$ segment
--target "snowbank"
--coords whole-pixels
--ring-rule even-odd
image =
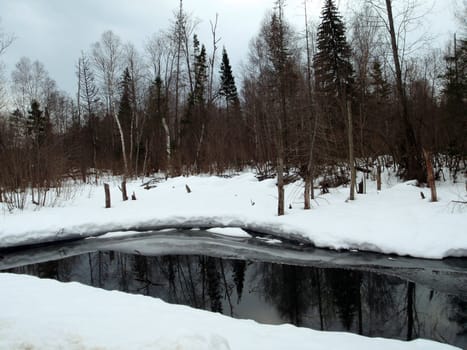
[[[464,231],[467,226],[467,206],[451,202],[455,200],[465,200],[466,194],[463,184],[438,183],[439,202],[432,203],[427,199],[421,199],[420,192],[424,191],[428,199],[429,189],[421,189],[410,183],[397,183],[394,178],[387,178],[382,191],[377,191],[373,182],[368,183],[366,195],[357,195],[356,201],[347,201],[348,188],[331,189],[329,194],[320,195],[314,202],[311,210],[303,210],[302,183],[289,184],[286,189],[286,215],[281,217],[276,216],[276,192],[275,180],[258,181],[252,173],[244,173],[231,179],[212,176],[197,176],[172,178],[158,184],[156,188],[146,190],[136,181],[128,184],[128,193],[135,191],[138,200],[123,202],[116,183],[112,185],[112,208],[104,209],[103,187],[86,186],[71,202],[63,203],[64,207],[46,208],[36,211],[31,209],[0,214],[0,247],[8,247],[75,237],[84,237],[116,231],[143,231],[173,227],[201,227],[205,228],[226,227],[238,227],[276,235],[282,237],[311,242],[317,246],[335,249],[353,249],[437,259],[449,256],[467,256],[467,236]],[[186,184],[192,189],[191,193],[186,192]]]
[[[155,349],[200,350],[297,349],[317,350],[340,349],[389,349],[412,349],[429,350],[454,349],[454,347],[426,340],[418,340],[407,342],[377,338],[369,338],[346,333],[330,332],[322,332],[286,325],[277,326],[261,325],[253,321],[232,319],[225,316],[183,306],[168,304],[158,299],[89,287],[76,283],[65,283],[28,276],[0,273],[0,282],[0,349],[45,349]]]

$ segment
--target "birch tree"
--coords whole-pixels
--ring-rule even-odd
[[[101,93],[105,103],[106,113],[112,117],[116,123],[119,134],[122,151],[122,155],[124,166],[124,178],[128,173],[129,168],[128,166],[127,153],[124,130],[123,129],[117,113],[118,95],[118,87],[119,77],[122,71],[123,57],[122,45],[120,38],[111,31],[106,31],[101,36],[100,41],[92,44],[92,55],[94,65],[101,88]]]

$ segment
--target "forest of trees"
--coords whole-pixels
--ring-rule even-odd
[[[11,73],[10,87],[0,75],[0,200],[14,207],[22,207],[26,198],[21,194],[30,189],[34,203],[41,205],[49,188],[59,189],[63,181],[70,179],[87,182],[96,181],[101,172],[131,177],[162,171],[171,176],[204,172],[217,174],[229,169],[255,168],[261,177],[277,176],[279,215],[283,213],[283,187],[290,179],[303,178],[305,185],[305,208],[314,194],[312,183],[318,177],[324,178],[327,186],[355,183],[355,169],[374,169],[384,166],[393,166],[402,178],[427,182],[423,151],[433,154],[435,164],[449,165],[454,174],[461,171],[467,155],[466,131],[467,91],[467,24],[460,19],[458,34],[446,45],[446,50],[420,50],[410,53],[405,45],[408,25],[418,15],[413,1],[396,10],[390,0],[362,0],[349,18],[342,18],[334,0],[325,0],[319,23],[310,22],[305,0],[303,5],[304,23],[299,27],[288,22],[284,13],[285,0],[275,0],[249,45],[249,52],[243,72],[234,72],[228,56],[228,42],[221,48],[217,30],[218,17],[211,22],[212,41],[201,44],[196,33],[198,21],[184,10],[182,0],[174,13],[170,27],[153,35],[141,53],[132,43],[124,43],[117,34],[107,31],[76,59],[76,93],[72,96],[60,91],[42,63],[26,57],[21,58]],[[0,31],[0,57],[14,41],[14,37]]]

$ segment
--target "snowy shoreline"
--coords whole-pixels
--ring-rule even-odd
[[[348,188],[335,188],[315,199],[312,210],[303,210],[301,183],[289,184],[286,189],[286,216],[276,216],[276,188],[274,180],[258,181],[252,172],[229,178],[202,176],[171,178],[150,190],[143,189],[138,180],[128,183],[129,193],[135,192],[138,200],[122,202],[116,182],[111,185],[112,208],[104,209],[103,190],[101,186],[81,185],[72,201],[62,202],[61,206],[0,213],[0,248],[15,247],[28,244],[102,235],[94,242],[151,235],[147,230],[173,227],[194,228],[216,227],[212,232],[220,236],[249,237],[242,228],[331,249],[361,250],[439,260],[449,256],[467,257],[467,238],[463,230],[467,225],[467,209],[451,203],[465,195],[464,185],[440,183],[438,189],[440,201],[435,203],[420,199],[420,188],[388,178],[382,191],[376,191],[374,184],[369,181],[366,195],[357,195],[357,201],[346,201]],[[0,325],[0,349],[20,349],[30,347],[35,349],[84,348],[127,349],[207,349],[211,350],[256,349],[309,349],[312,343],[315,350],[343,348],[348,349],[456,349],[449,345],[421,339],[408,342],[379,338],[370,338],[342,332],[323,332],[287,325],[275,326],[259,324],[253,321],[234,319],[218,314],[167,303],[155,298],[103,290],[74,283],[64,283],[27,276],[0,273]],[[188,193],[184,187],[188,184],[192,191]]]
[[[357,196],[355,202],[346,201],[348,189],[343,187],[332,189],[329,194],[321,195],[314,201],[312,210],[303,210],[301,183],[289,184],[286,189],[286,215],[281,217],[276,216],[276,193],[275,180],[258,181],[253,173],[243,173],[230,179],[211,176],[198,176],[171,178],[150,190],[144,190],[138,181],[128,183],[129,193],[135,191],[138,200],[122,202],[117,185],[111,186],[112,198],[112,209],[103,208],[103,191],[101,187],[85,185],[72,201],[63,203],[63,207],[43,208],[37,211],[32,208],[1,214],[0,233],[0,247],[4,248],[76,238],[94,236],[117,231],[144,231],[169,228],[193,228],[236,227],[312,244],[318,247],[338,250],[351,249],[432,259],[467,256],[467,237],[463,230],[467,225],[467,210],[465,206],[456,205],[452,202],[466,197],[463,184],[439,183],[438,190],[440,200],[435,203],[420,199],[420,188],[413,186],[411,182],[399,183],[394,178],[387,178],[382,191],[377,191],[373,182],[369,181],[367,185],[367,194]],[[190,194],[186,190],[186,184],[193,190]]]
[[[426,350],[457,349],[456,347],[427,340],[419,339],[407,342],[398,340],[365,337],[343,332],[324,332],[287,325],[274,326],[261,324],[248,320],[238,320],[216,313],[193,309],[185,306],[167,304],[160,299],[89,287],[74,282],[66,283],[29,276],[0,273],[0,307],[2,311],[0,318],[0,349],[96,349],[185,349],[195,350],[302,349],[322,350],[343,348],[364,350],[369,349],[421,349]]]

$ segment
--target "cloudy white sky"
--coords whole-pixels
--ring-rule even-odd
[[[16,37],[15,42],[1,58],[5,64],[8,78],[15,64],[22,56],[41,61],[62,90],[74,94],[76,82],[74,68],[81,51],[89,48],[92,43],[98,41],[102,32],[109,29],[121,37],[124,42],[131,41],[142,50],[145,41],[154,33],[168,27],[179,0],[7,0],[0,0],[1,27],[4,31],[14,33]],[[185,9],[201,21],[196,30],[201,40],[209,46],[211,41],[209,21],[215,19],[216,13],[219,13],[218,36],[222,39],[221,44],[226,46],[234,66],[234,70],[239,70],[240,64],[246,57],[249,40],[258,32],[259,26],[267,10],[272,7],[274,0],[184,0]],[[434,2],[434,8],[424,21],[430,32],[437,36],[434,45],[442,47],[455,30],[457,26],[454,16],[455,9],[460,0],[419,0],[423,2]],[[287,0],[286,16],[299,30],[303,27],[303,0]],[[345,17],[360,0],[342,0],[336,1]],[[311,16],[318,18],[324,0],[308,0]]]

